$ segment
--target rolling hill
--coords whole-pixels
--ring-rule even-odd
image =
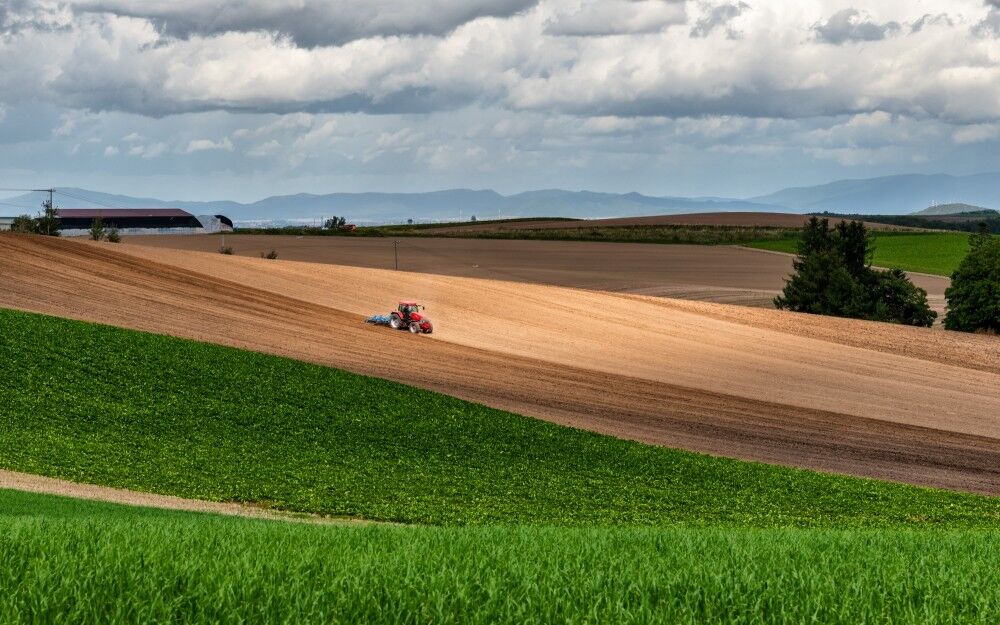
[[[968,176],[934,175],[901,175],[855,180],[842,180],[816,186],[789,188],[767,195],[751,198],[750,201],[781,206],[800,212],[824,212],[867,214],[906,214],[941,201],[956,203],[978,204],[990,206],[1000,204],[1000,173],[994,172]]]

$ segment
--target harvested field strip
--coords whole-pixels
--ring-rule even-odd
[[[690,245],[638,245],[608,242],[540,241],[410,237],[398,241],[399,267],[407,271],[459,277],[470,277],[611,291],[641,293],[698,300],[771,306],[771,300],[783,287],[792,270],[792,259],[784,254],[770,254],[743,247]],[[234,248],[235,254],[256,258],[274,248],[283,260],[384,269],[392,269],[394,260],[393,239],[272,235],[266,237],[228,234],[225,241]],[[126,237],[127,241],[142,246],[215,253],[219,247],[219,236],[152,236]],[[948,278],[917,275],[912,279],[928,291],[932,306],[942,311]]]
[[[741,623],[856,625],[860,623],[990,623],[1000,609],[999,536],[993,531],[644,529],[320,527],[143,510],[0,491],[0,621],[13,625],[53,622],[73,625],[88,623],[381,623],[666,623],[707,625]]]
[[[945,431],[940,427],[919,427],[707,391],[586,369],[588,358],[572,366],[436,340],[423,340],[363,325],[361,317],[308,301],[356,291],[357,278],[337,278],[341,268],[318,267],[291,263],[176,252],[178,266],[189,260],[200,272],[138,258],[133,253],[160,253],[129,246],[98,246],[41,238],[4,236],[0,238],[1,305],[248,348],[388,378],[519,413],[634,440],[747,459],[987,493],[1000,493],[1000,442],[994,439]],[[924,339],[944,333],[910,333],[906,328],[829,319],[859,342],[871,334],[887,352],[912,354],[930,372],[941,362],[959,363],[966,358],[983,372],[996,371],[997,344],[986,337],[954,334],[946,345],[923,344]],[[693,306],[688,312],[711,321],[712,315],[770,312],[656,299],[656,305]],[[762,344],[780,344],[788,331],[780,326],[795,319],[821,324],[823,319],[772,312],[779,326],[765,333]],[[394,274],[399,283],[382,298],[389,299],[426,276]],[[602,341],[573,337],[574,343],[584,354]],[[274,279],[264,287],[297,291],[298,299],[261,288],[261,278]],[[900,343],[911,346],[896,352],[892,332],[899,331]],[[817,329],[817,338],[834,346],[840,344]],[[407,294],[440,292],[432,284]],[[233,281],[251,278],[258,288],[248,288]],[[832,385],[829,374],[816,384]],[[229,279],[208,275],[217,269]],[[672,313],[649,312],[654,317]]]
[[[0,446],[2,468],[121,488],[309,513],[429,524],[670,525],[887,527],[891,526],[1000,527],[1000,499],[841,477],[663,449],[558,426],[395,383],[262,354],[15,311],[0,311],[5,332],[0,341],[0,383],[7,401]]]
[[[485,350],[678,386],[781,404],[983,436],[1000,437],[1000,396],[990,390],[1000,385],[1000,375],[945,363],[950,353],[958,363],[969,352],[982,351],[984,358],[1000,365],[1000,344],[988,337],[949,333],[945,354],[924,359],[879,352],[733,323],[687,308],[669,306],[671,301],[552,287],[290,262],[263,263],[260,259],[237,258],[131,246],[125,251],[157,262],[253,286],[266,291],[365,316],[404,297],[416,297],[427,305],[437,325],[433,339]],[[851,328],[860,337],[888,326],[859,323]],[[943,345],[925,328],[922,334],[905,333],[909,339]],[[708,309],[726,307],[702,303]]]

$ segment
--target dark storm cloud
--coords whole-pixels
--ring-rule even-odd
[[[863,15],[857,9],[849,8],[838,12],[822,23],[815,25],[813,29],[820,41],[836,45],[850,42],[869,41],[876,41],[884,39],[891,34],[900,31],[900,23],[891,21],[881,24],[873,22],[870,17]]]
[[[299,46],[310,48],[315,46],[336,45],[366,37],[405,35],[443,35],[465,23],[480,17],[508,17],[535,5],[539,0],[428,0],[420,2],[412,0],[295,0],[147,0],[140,2],[125,0],[75,0],[72,4],[75,11],[83,13],[103,13],[148,19],[167,35],[184,38],[194,35],[213,35],[227,32],[267,31],[289,37]]]

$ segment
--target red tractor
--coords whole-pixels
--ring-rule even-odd
[[[430,320],[420,312],[426,308],[413,301],[403,301],[399,303],[397,311],[393,311],[390,316],[389,325],[394,329],[401,329],[405,328],[414,334],[422,333],[429,334],[433,332],[433,326]]]

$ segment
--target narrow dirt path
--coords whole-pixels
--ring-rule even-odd
[[[242,504],[205,501],[74,482],[36,475],[0,469],[0,488],[42,494],[55,495],[80,499],[140,507],[215,514],[259,519],[289,521],[307,523],[343,524],[374,523],[369,521],[337,518],[330,518],[271,510]]]

